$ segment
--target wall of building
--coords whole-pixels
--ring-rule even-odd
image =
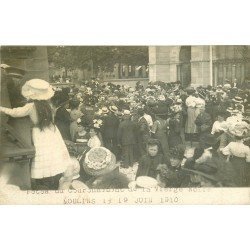
[[[27,72],[26,77],[29,78],[38,78],[46,80],[49,80],[49,69],[47,51],[47,47],[45,46],[32,46],[4,47],[5,46],[1,47],[1,63],[4,63],[12,66],[15,67],[23,69]]]
[[[149,46],[149,81],[158,81],[171,82],[179,80],[185,85],[191,84],[196,85],[210,85],[210,49],[212,49],[212,68],[213,70],[212,75],[213,85],[222,84],[227,79],[232,82],[236,78],[238,83],[242,83],[248,79],[250,79],[250,46]]]

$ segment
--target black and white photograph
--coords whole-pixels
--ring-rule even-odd
[[[131,190],[142,189],[200,188],[245,188],[250,186],[250,108],[249,104],[250,68],[250,45],[164,46],[63,46],[1,46],[1,161],[0,184],[2,192],[54,190],[85,190],[127,189]]]
[[[250,189],[250,108],[249,104],[250,62],[249,5],[247,1],[221,1],[177,0],[173,1],[99,0],[50,1],[10,0],[1,2],[0,59],[0,219],[1,249],[77,249],[81,248],[118,250],[139,249],[151,250],[166,249],[177,250],[248,249]]]

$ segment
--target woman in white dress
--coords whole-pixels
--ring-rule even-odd
[[[198,114],[196,104],[197,106],[197,99],[195,96],[195,90],[191,87],[187,89],[187,94],[189,95],[186,100],[185,103],[187,107],[187,118],[185,126],[185,130],[186,138],[187,141],[191,141],[191,145],[194,138],[194,135],[198,133],[196,124],[195,123],[196,118]]]
[[[10,109],[11,108],[0,107],[0,112],[2,112],[13,117],[22,117],[29,116],[33,124],[32,133],[32,138],[35,149],[35,156],[33,159],[31,166],[32,190],[38,190],[42,189],[47,190],[58,190],[59,180],[70,164],[70,157],[67,148],[58,129],[54,124],[54,116],[52,107],[50,103],[50,99],[54,94],[52,87],[48,82],[40,79],[33,79],[26,82],[22,88],[22,95],[29,101],[26,105],[22,107]]]

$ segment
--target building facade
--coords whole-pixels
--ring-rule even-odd
[[[185,86],[190,84],[195,85],[214,85],[223,84],[226,79],[233,82],[236,78],[238,83],[243,83],[250,80],[250,46],[149,46],[149,81],[158,81],[171,82],[180,81]]]
[[[27,72],[26,75],[27,78],[38,78],[46,80],[49,80],[49,67],[48,62],[47,47],[45,46],[2,46],[1,49],[1,63],[5,64],[25,70]]]

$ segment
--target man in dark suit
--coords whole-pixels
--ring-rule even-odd
[[[199,139],[200,145],[203,149],[204,148],[205,140],[206,136],[211,133],[212,123],[212,119],[210,115],[206,112],[206,110],[205,106],[201,106],[200,109],[200,113],[197,117],[195,121],[195,123],[197,127],[199,135]]]
[[[119,119],[115,114],[118,110],[116,106],[110,106],[109,108],[110,112],[104,118],[104,120],[102,128],[102,134],[104,142],[105,147],[107,148],[113,153],[117,156],[117,133],[119,125]]]
[[[139,120],[138,121],[138,143],[140,155],[141,157],[146,154],[146,146],[148,141],[150,137],[150,128],[148,123],[144,116],[145,114],[145,113],[144,109],[140,108],[142,109],[138,109]]]
[[[118,139],[118,143],[122,148],[122,154],[123,166],[126,168],[133,166],[134,162],[134,149],[136,142],[137,135],[136,134],[136,124],[130,120],[131,115],[129,110],[124,110],[123,115],[123,121],[121,122],[119,126],[117,135]]]

